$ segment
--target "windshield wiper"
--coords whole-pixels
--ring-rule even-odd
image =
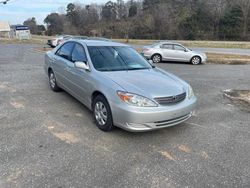
[[[149,69],[151,68],[147,68],[145,67],[143,68],[130,68],[127,70],[142,70]]]
[[[108,72],[121,71],[127,71],[127,69],[100,69],[97,71]]]

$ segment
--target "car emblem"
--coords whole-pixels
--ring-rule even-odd
[[[177,98],[176,96],[173,96],[173,97],[174,102]]]

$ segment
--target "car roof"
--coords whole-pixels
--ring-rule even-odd
[[[79,43],[86,44],[88,46],[128,46],[128,45],[121,43],[109,41],[94,40],[84,39],[72,39],[68,41],[70,41],[81,42]]]

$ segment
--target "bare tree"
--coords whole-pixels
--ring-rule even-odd
[[[236,1],[237,3],[241,8],[243,16],[243,32],[242,34],[244,39],[246,39],[248,30],[248,19],[250,15],[250,0],[238,0]]]
[[[207,9],[209,10],[214,24],[214,37],[217,38],[219,37],[219,33],[220,21],[222,17],[224,14],[227,4],[227,1],[229,0],[209,0],[211,1],[207,1],[208,7]]]

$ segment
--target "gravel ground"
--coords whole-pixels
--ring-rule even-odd
[[[163,63],[156,65],[177,75],[186,80],[192,85],[198,98],[198,103],[195,115],[188,121],[177,126],[157,131],[144,133],[130,133],[117,128],[111,133],[103,133],[94,125],[91,113],[81,104],[65,92],[55,93],[50,90],[43,68],[44,54],[32,51],[33,45],[0,45],[0,182],[0,187],[22,187],[26,188],[33,187],[51,187],[55,188],[74,187],[190,187],[250,187],[250,118],[249,113],[239,108],[223,96],[222,91],[228,89],[250,89],[250,65],[205,65],[195,66],[178,63]]]

